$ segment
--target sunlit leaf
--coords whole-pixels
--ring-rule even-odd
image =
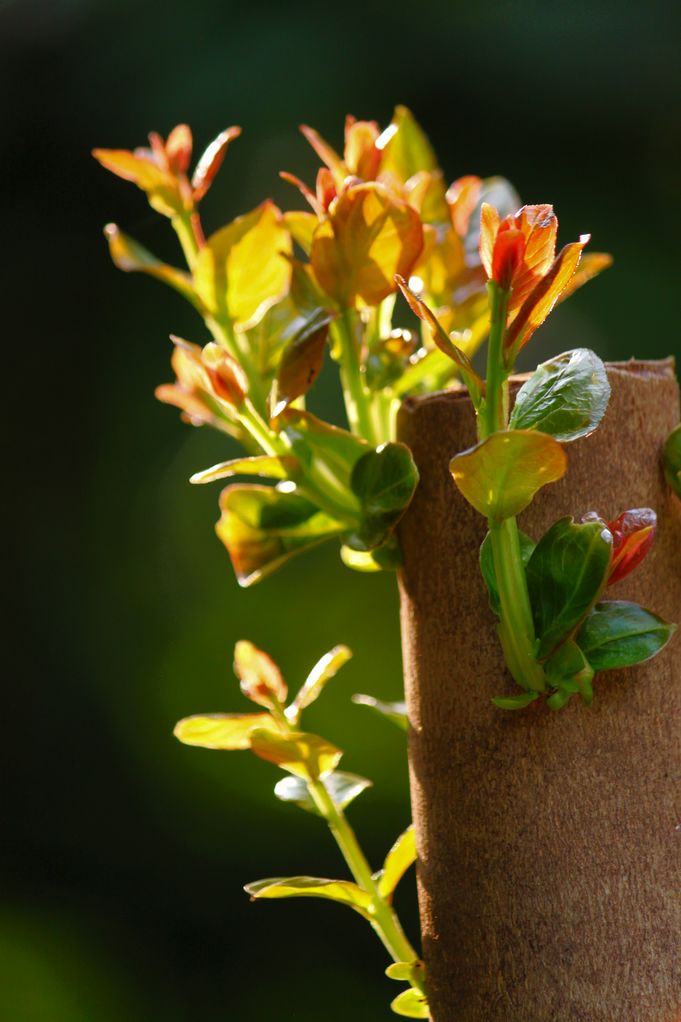
[[[303,732],[291,732],[283,734],[263,729],[256,729],[251,735],[251,749],[256,755],[305,780],[316,780],[334,770],[342,756],[342,751],[326,740],[316,735]]]
[[[276,425],[287,437],[294,453],[304,464],[311,464],[310,459],[316,459],[335,475],[341,486],[345,489],[351,502],[355,502],[359,508],[350,488],[351,473],[358,460],[371,449],[366,441],[350,432],[328,424],[306,411],[289,407],[276,419]]]
[[[351,116],[347,116],[345,126],[345,142],[343,159],[348,173],[368,182],[375,178],[383,152],[376,146],[379,136],[379,129],[375,121],[359,121]]]
[[[283,878],[271,878],[247,884],[244,889],[253,900],[291,898],[292,897],[316,897],[334,901],[353,909],[369,919],[370,896],[357,885],[348,881],[302,876]]]
[[[193,474],[190,478],[191,484],[204,484],[239,475],[249,475],[278,480],[295,479],[300,469],[300,462],[293,456],[271,456],[263,455],[233,459],[219,463],[209,468]]]
[[[388,853],[383,866],[378,883],[379,891],[384,898],[391,899],[395,890],[406,871],[417,859],[414,828],[411,824],[399,837]]]
[[[347,169],[343,161],[336,151],[322,138],[316,130],[306,125],[301,125],[299,129],[309,143],[322,161],[334,174],[340,184],[347,174]]]
[[[404,702],[386,702],[378,700],[371,696],[363,694],[355,694],[352,698],[352,702],[358,705],[366,706],[377,713],[381,716],[386,718],[405,732],[408,728],[408,719],[406,705]]]
[[[124,179],[132,182],[145,192],[151,207],[163,215],[173,218],[184,212],[184,203],[180,193],[178,181],[170,171],[158,165],[148,150],[148,156],[124,150],[95,149],[92,154],[104,168]]]
[[[559,296],[558,302],[566,300],[579,288],[613,264],[613,259],[611,255],[604,253],[587,253],[582,255],[578,268]]]
[[[272,414],[275,418],[293,401],[306,394],[321,371],[331,317],[322,312],[311,318],[295,335],[284,348],[272,391]]]
[[[391,1006],[392,1011],[396,1014],[405,1017],[421,1019],[430,1019],[430,1012],[426,995],[416,989],[412,988],[401,993],[392,1001]]]
[[[271,716],[267,713],[241,714],[225,714],[218,713],[190,716],[179,721],[174,729],[174,734],[183,744],[210,749],[233,750],[242,750],[249,749],[251,745],[251,733],[256,729],[277,730],[277,725]]]
[[[517,515],[527,507],[542,486],[558,480],[564,475],[567,465],[565,453],[557,441],[543,433],[521,430],[511,430],[493,434],[481,443],[455,456],[450,463],[450,471],[459,490],[472,506],[491,521],[498,522]]]
[[[191,277],[181,270],[163,263],[136,241],[126,235],[114,224],[108,224],[104,230],[112,260],[117,267],[125,272],[142,272],[154,277],[173,288],[200,310],[200,303],[195,295]]]
[[[538,658],[546,658],[563,642],[573,634],[600,595],[607,581],[612,550],[612,535],[602,522],[575,523],[571,517],[564,517],[554,524],[539,541],[527,565],[526,574],[538,641]]]
[[[576,349],[557,356],[539,365],[529,380],[523,384],[517,395],[509,425],[516,429],[535,429],[547,434],[562,442],[572,441],[588,435],[596,429],[602,420],[609,402],[610,387],[604,363],[589,349]]]
[[[346,645],[337,645],[323,656],[315,665],[287,711],[287,717],[295,720],[303,709],[308,706],[318,698],[325,686],[352,657],[352,652]]]
[[[381,184],[374,182],[348,186],[331,205],[328,217],[320,222],[315,232],[310,257],[315,276],[322,290],[343,308],[354,308],[358,301],[370,306],[376,305],[395,290],[395,275],[408,276],[423,247],[423,235],[420,217],[412,207],[392,194]]]
[[[355,550],[345,544],[341,548],[341,559],[346,566],[354,570],[362,572],[373,572],[387,570],[395,570],[401,566],[403,562],[400,546],[395,536],[391,534],[383,545],[367,551]]]
[[[350,481],[351,489],[359,500],[362,516],[361,524],[356,533],[345,541],[347,545],[360,549],[370,549],[382,544],[404,513],[412,497],[418,482],[418,472],[409,449],[401,443],[389,442],[369,451],[357,460],[353,468]]]
[[[418,960],[407,962],[393,962],[385,969],[385,975],[389,978],[398,981],[404,981],[411,982],[414,975],[423,976],[424,970],[424,965],[422,961]]]
[[[665,474],[667,481],[677,495],[681,498],[681,424],[671,432],[664,445],[663,458]]]
[[[495,176],[482,180],[475,207],[470,215],[464,242],[465,250],[468,264],[472,266],[481,265],[482,243],[481,231],[484,206],[495,211],[497,225],[502,219],[518,210],[521,205],[521,201],[517,193],[509,181],[499,176]],[[494,236],[487,236],[486,245],[493,244]],[[491,267],[491,247],[489,254]]]
[[[313,237],[318,220],[314,213],[303,211],[288,211],[283,213],[283,219],[286,227],[294,241],[298,244],[305,254],[309,256],[311,250]]]
[[[390,126],[383,132],[378,141],[378,148],[382,151],[381,172],[393,174],[402,183],[422,171],[438,170],[438,162],[433,149],[425,133],[410,110],[401,104],[395,107]]]
[[[625,668],[648,660],[661,651],[673,636],[677,626],[666,622],[656,615],[634,603],[619,601],[599,602],[589,614],[575,639],[595,671]]]
[[[491,538],[489,531],[480,547],[479,557],[482,576],[487,586],[490,608],[496,615],[500,617],[501,609]],[[519,529],[519,538],[520,552],[522,564],[526,566],[535,548],[535,542]]]
[[[238,582],[243,588],[253,584],[272,572],[290,557],[344,531],[345,526],[321,511],[309,501],[297,494],[257,485],[235,485],[225,488],[220,497],[221,517],[216,526],[218,536],[229,552]]]
[[[174,174],[185,174],[189,166],[192,154],[193,142],[191,128],[186,124],[179,124],[172,129],[165,143],[165,152],[169,167]]]
[[[242,693],[250,700],[266,707],[284,703],[288,693],[287,686],[276,663],[265,653],[249,641],[241,640],[236,643],[234,653],[234,671],[239,680]]]
[[[195,291],[211,315],[229,320],[241,329],[248,329],[276,302],[284,295],[289,285],[290,267],[285,255],[291,252],[290,236],[283,223],[280,212],[272,202],[266,201],[251,212],[240,217],[208,238],[198,255],[194,272]]]
[[[640,564],[649,551],[653,543],[657,527],[657,515],[651,508],[638,508],[625,511],[607,526],[613,536],[613,548],[608,585],[612,585],[624,578]]]
[[[233,126],[221,132],[210,144],[199,159],[191,180],[194,202],[198,203],[205,195],[209,189],[225,157],[230,142],[241,134],[241,127]]]
[[[342,771],[334,771],[323,778],[324,785],[336,806],[341,809],[345,808],[364,791],[372,785],[371,781],[360,776]],[[316,805],[311,797],[305,781],[298,777],[289,776],[281,779],[276,785],[274,791],[276,797],[282,801],[293,803],[299,807],[313,814],[320,815]]]

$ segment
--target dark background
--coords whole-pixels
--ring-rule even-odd
[[[202,341],[203,327],[178,297],[148,279],[122,275],[110,265],[100,228],[109,218],[163,255],[176,255],[166,222],[150,212],[138,190],[104,173],[88,155],[92,146],[131,147],[185,119],[201,147],[229,123],[244,126],[204,207],[212,229],[271,195],[280,202],[298,204],[276,175],[280,167],[311,177],[315,161],[296,127],[306,120],[337,144],[346,111],[388,123],[394,102],[409,104],[427,129],[450,179],[465,173],[506,174],[526,201],[556,204],[563,242],[591,230],[594,248],[613,252],[616,266],[557,312],[532,351],[535,357],[583,344],[615,359],[679,353],[680,8],[671,2],[475,3],[429,0],[404,6],[366,1],[360,5],[102,0],[6,0],[0,6],[4,389],[9,426],[6,606],[0,932],[0,1019],[9,1022],[154,1022],[389,1019],[388,1002],[399,988],[382,977],[385,955],[366,925],[341,907],[315,902],[250,905],[240,884],[263,876],[303,872],[335,876],[343,867],[320,822],[272,799],[273,769],[258,760],[183,748],[170,736],[175,719],[192,712],[246,708],[229,670],[232,643],[245,636],[268,648],[295,683],[327,647],[346,641],[356,654],[308,721],[346,749],[345,765],[376,780],[351,813],[375,865],[409,818],[403,736],[348,701],[355,690],[396,698],[401,690],[397,597],[392,576],[360,576],[343,569],[332,547],[315,552],[251,591],[238,591],[225,553],[212,532],[218,488],[189,488],[190,473],[232,454],[219,437],[183,426],[173,411],[153,401],[153,386],[169,378],[169,331]],[[337,415],[337,396],[327,380],[315,406]],[[411,878],[401,900],[413,933],[415,920]]]

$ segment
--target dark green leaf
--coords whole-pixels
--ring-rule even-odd
[[[545,666],[546,675],[549,686],[568,693],[579,692],[584,703],[588,705],[592,702],[593,697],[592,682],[595,671],[576,642],[568,640],[559,648],[547,662]]]
[[[622,601],[599,602],[587,617],[577,636],[577,642],[595,671],[624,668],[646,661],[662,650],[676,630],[676,625],[667,623],[656,615],[634,603]]]
[[[337,807],[344,809],[365,790],[372,785],[371,781],[358,775],[341,771],[335,771],[324,778],[324,784],[329,794]],[[284,802],[290,802],[311,813],[320,815],[318,810],[310,795],[306,784],[303,779],[293,776],[289,776],[281,779],[276,785],[274,790],[275,796]]]
[[[671,433],[667,439],[664,448],[663,456],[665,473],[667,480],[677,496],[681,497],[681,423]]]
[[[481,572],[488,591],[490,608],[496,615],[500,617],[500,602],[491,539],[488,532],[481,546],[479,555]],[[519,530],[518,534],[519,538],[521,559],[523,566],[526,566],[535,548],[535,543],[531,538]]]
[[[564,641],[571,636],[600,595],[607,580],[612,549],[612,535],[601,522],[575,523],[571,517],[565,517],[554,524],[541,539],[529,560],[526,571],[529,592],[539,644],[538,659],[545,659]]]
[[[353,549],[366,550],[382,545],[405,511],[414,493],[418,480],[418,473],[409,449],[404,444],[391,442],[384,444],[362,456],[356,463],[351,474],[350,485],[360,504],[362,517],[361,528],[345,541]]]
[[[366,706],[373,710],[382,716],[390,720],[400,728],[406,731],[408,728],[408,720],[406,706],[405,702],[384,702],[376,699],[368,695],[360,694],[356,694],[351,698],[354,704]]]
[[[606,411],[610,395],[610,388],[604,364],[595,354],[587,349],[577,349],[560,355],[540,365],[518,393],[510,422],[512,429],[536,429],[562,442],[572,441],[590,434],[598,427]]]
[[[347,881],[300,876],[286,878],[271,878],[247,884],[244,889],[253,900],[268,899],[277,899],[295,897],[315,897],[333,900],[353,909],[369,919],[370,896],[357,885]]]

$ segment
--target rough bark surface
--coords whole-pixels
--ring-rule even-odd
[[[400,531],[406,561],[401,577],[402,629],[409,714],[411,786],[419,856],[419,898],[433,1022],[675,1022],[681,1021],[681,633],[656,659],[635,669],[598,675],[591,709],[573,701],[558,713],[536,704],[519,713],[494,709],[490,697],[517,690],[506,672],[477,564],[486,525],[458,493],[447,470],[450,456],[475,442],[474,416],[468,399],[459,391],[408,401],[401,414],[399,436],[411,447],[422,479]],[[661,443],[680,418],[678,389],[671,361],[609,365],[612,399],[603,424],[594,435],[570,445],[567,477],[544,489],[519,523],[535,540],[560,516],[596,510],[609,519],[627,507],[650,506],[658,511],[659,529],[653,551],[638,570],[611,590],[612,598],[636,600],[673,622],[681,619],[681,505],[662,480]]]

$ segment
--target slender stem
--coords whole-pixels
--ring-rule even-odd
[[[504,366],[503,349],[509,293],[497,285],[494,281],[490,281],[488,287],[490,294],[491,316],[487,362],[486,399],[484,413],[479,424],[482,434],[481,439],[500,429],[505,429],[507,424],[503,415],[503,388],[507,378]]]
[[[375,446],[385,439],[379,435],[371,411],[371,396],[363,381],[358,339],[356,330],[357,320],[357,313],[352,310],[344,310],[331,326],[339,353],[340,373],[347,415],[351,431],[363,437]]]

